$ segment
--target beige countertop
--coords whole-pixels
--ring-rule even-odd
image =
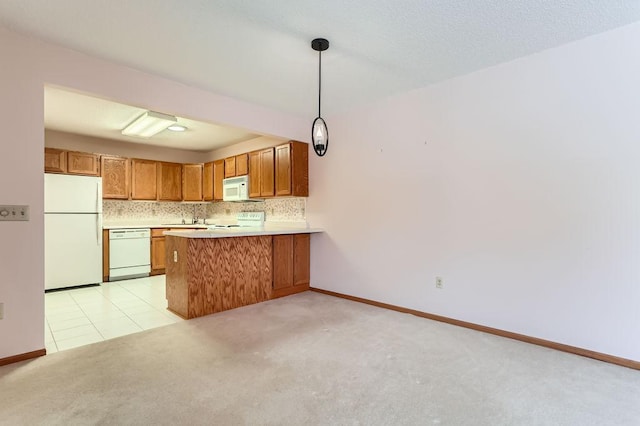
[[[235,227],[229,228],[204,229],[179,231],[179,230],[166,231],[163,235],[190,238],[215,238],[238,237],[256,236],[277,235],[317,233],[325,232],[321,229],[317,228],[283,227],[269,227],[265,228],[259,227]]]
[[[193,229],[191,228],[205,229],[213,225],[195,224],[151,224],[147,223],[135,224],[127,223],[129,224],[115,224],[109,223],[103,225],[103,229],[107,230],[112,229],[126,229],[149,228],[165,228],[178,229],[182,228]]]

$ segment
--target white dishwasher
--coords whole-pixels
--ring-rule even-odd
[[[137,228],[135,229],[113,229],[109,230],[109,281],[112,281],[149,276],[151,270],[150,237],[150,228]]]

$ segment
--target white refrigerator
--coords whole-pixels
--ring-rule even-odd
[[[45,290],[102,283],[102,178],[96,177],[50,174],[45,174],[44,194],[45,230]]]

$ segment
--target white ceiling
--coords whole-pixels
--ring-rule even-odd
[[[271,0],[121,0],[99,1],[73,0],[1,0],[0,5],[0,24],[80,51],[222,94],[312,119],[317,113],[317,78],[318,54],[309,47],[314,37],[328,37],[332,46],[323,55],[323,116],[341,112],[362,104],[510,60],[640,20],[640,0]]]
[[[197,121],[177,116],[178,123],[188,128],[185,132],[174,132],[166,130],[150,138],[142,138],[122,135],[121,130],[144,112],[145,109],[114,102],[85,95],[53,87],[45,87],[45,128],[86,135],[135,143],[197,151],[208,151],[251,139],[260,136],[243,130]]]

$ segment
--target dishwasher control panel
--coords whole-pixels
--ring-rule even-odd
[[[151,233],[149,228],[143,228],[145,229],[138,228],[133,229],[113,229],[109,230],[109,239],[112,240],[121,239],[144,238],[150,238]]]

